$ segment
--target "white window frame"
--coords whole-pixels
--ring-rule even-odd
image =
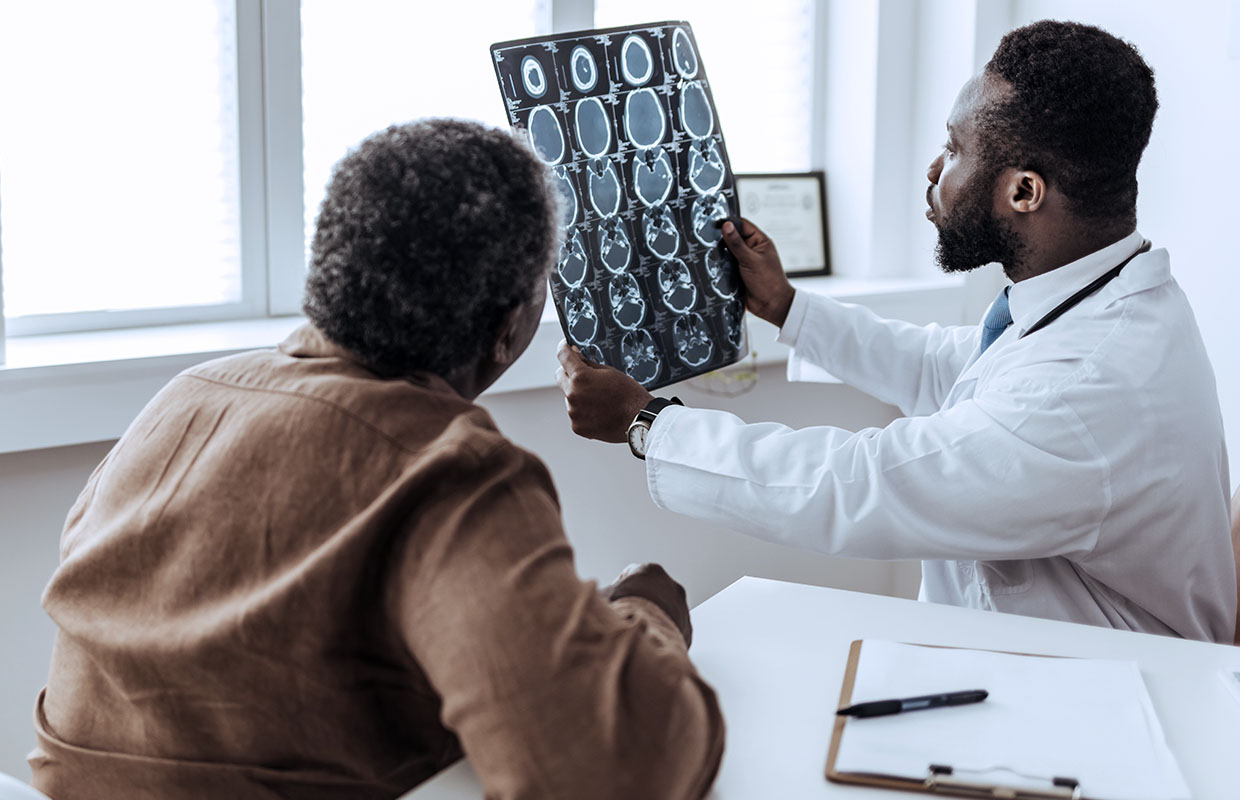
[[[264,108],[267,95],[262,75],[263,47],[260,11],[266,0],[236,0],[238,105],[239,234],[241,271],[241,300],[230,303],[106,311],[93,311],[32,315],[7,319],[7,337],[37,336],[62,333],[260,318],[270,314],[265,199]],[[0,262],[0,278],[4,266]],[[6,329],[0,322],[0,332]]]
[[[210,305],[32,315],[0,323],[0,337],[20,337],[300,315],[305,272],[300,3],[296,0],[236,0],[239,149],[240,255],[243,294],[240,302]],[[544,0],[551,32],[590,29],[594,23],[594,0]],[[816,66],[812,142],[816,164],[824,138],[825,114],[821,113],[823,58]],[[3,347],[0,343],[0,360],[3,364]]]

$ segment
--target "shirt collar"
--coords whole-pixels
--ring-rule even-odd
[[[389,379],[402,379],[419,386],[437,391],[444,391],[457,394],[456,390],[445,380],[437,375],[427,372],[415,372],[408,374],[400,374],[368,364],[348,349],[332,341],[313,323],[307,322],[296,329],[283,341],[278,346],[279,351],[294,358],[334,358],[344,360],[380,378]]]
[[[1010,312],[1015,326],[1019,331],[1027,330],[1060,303],[1133,254],[1140,248],[1145,239],[1135,231],[1127,236],[1103,248],[1065,265],[1012,285],[1008,295]]]

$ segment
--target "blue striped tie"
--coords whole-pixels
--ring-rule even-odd
[[[985,351],[1013,322],[1009,306],[1008,292],[1011,286],[1006,286],[998,295],[989,310],[982,324],[981,347],[979,355]]]

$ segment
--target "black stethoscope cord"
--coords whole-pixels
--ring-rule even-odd
[[[1090,283],[1058,305],[1017,338],[1023,338],[1045,327],[1090,295],[1100,289],[1114,278],[1119,275],[1123,268],[1137,256],[1150,250],[1152,244],[1147,240],[1143,240],[1141,247],[1126,259],[1101,276]]]

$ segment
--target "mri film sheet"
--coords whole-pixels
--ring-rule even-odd
[[[709,84],[690,25],[684,22],[661,22],[638,26],[562,34],[493,44],[492,55],[510,121],[552,171],[563,201],[563,243],[549,284],[565,335],[589,360],[617,367],[651,390],[737,362],[748,350],[738,268],[720,243],[719,221],[738,212],[732,174]]]

